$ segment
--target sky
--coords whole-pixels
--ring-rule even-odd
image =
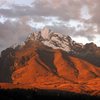
[[[39,30],[45,27],[49,28],[56,32],[60,32],[60,33],[68,35],[72,37],[72,39],[76,41],[77,42],[85,44],[86,43],[93,42],[100,46],[100,4],[100,0],[0,0],[0,51],[14,44],[24,41],[27,36],[34,31]]]

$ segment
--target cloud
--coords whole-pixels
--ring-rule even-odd
[[[27,2],[28,3],[24,3],[24,0],[14,2],[14,0],[0,0],[0,16],[4,16],[0,19],[1,20],[0,22],[4,22],[2,23],[0,23],[0,48],[5,48],[10,45],[11,45],[16,42],[22,41],[27,35],[29,33],[36,29],[46,26],[55,31],[60,32],[64,34],[66,34],[76,38],[79,37],[87,38],[89,42],[90,41],[98,41],[95,39],[97,39],[96,35],[100,35],[100,28],[99,30],[100,24],[100,12],[99,14],[100,6],[100,0],[33,0],[33,4],[32,2],[31,4],[32,0],[26,0]],[[1,19],[3,18],[7,19],[5,20]]]
[[[44,16],[48,17],[49,16],[53,16],[58,17],[63,20],[68,20],[72,18],[77,18],[78,20],[80,13],[80,9],[79,9],[81,6],[82,5],[78,2],[73,1],[75,0],[70,1],[72,0],[50,0],[52,1],[48,0],[35,0],[32,5],[34,6],[23,5],[25,6],[16,5],[12,5],[13,9],[0,9],[0,14],[1,14],[7,17],[13,17],[28,16],[32,16],[30,17],[37,16]]]
[[[31,27],[29,25],[25,24],[26,22],[25,23],[26,19],[27,18],[22,18],[22,20],[11,22],[13,21],[7,20],[4,24],[0,23],[0,46],[1,44],[0,49],[1,50],[14,44],[19,42],[24,41],[28,34],[32,32],[33,31]]]
[[[8,3],[8,0],[0,0],[0,5],[5,5],[3,4]]]

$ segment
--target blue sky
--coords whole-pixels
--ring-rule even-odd
[[[16,43],[23,41],[28,35],[34,31],[42,29],[43,27],[47,27],[53,30],[54,31],[71,36],[75,41],[79,42],[84,44],[88,42],[93,42],[100,46],[100,16],[99,12],[100,8],[100,0],[0,0],[0,44],[0,51]]]

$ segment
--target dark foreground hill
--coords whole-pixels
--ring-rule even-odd
[[[29,90],[21,89],[15,89],[9,90],[11,89],[3,90],[5,89],[0,89],[0,100],[21,100],[19,99],[24,100],[38,100],[36,99],[42,100],[47,99],[45,100],[50,99],[57,100],[61,99],[59,100],[65,100],[63,99],[70,100],[68,99],[73,100],[100,100],[100,97],[98,96],[92,96],[84,94],[81,94],[69,92],[54,90],[41,90],[43,89],[39,90],[35,89],[36,90],[28,89]]]

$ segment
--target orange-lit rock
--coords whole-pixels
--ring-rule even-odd
[[[81,93],[88,93],[93,95],[97,95],[100,94],[100,84],[99,86],[100,80],[100,68],[93,65],[86,61],[74,56],[72,56],[68,54],[64,51],[60,50],[56,50],[42,46],[37,47],[39,46],[35,44],[34,44],[33,46],[27,45],[27,48],[26,46],[22,49],[15,52],[15,58],[14,65],[12,71],[9,75],[11,78],[11,83],[8,82],[2,83],[0,85],[1,88],[27,88],[31,88],[50,89],[56,89],[61,90],[74,92]],[[4,71],[6,70],[1,70]],[[3,73],[2,75],[4,75]]]

